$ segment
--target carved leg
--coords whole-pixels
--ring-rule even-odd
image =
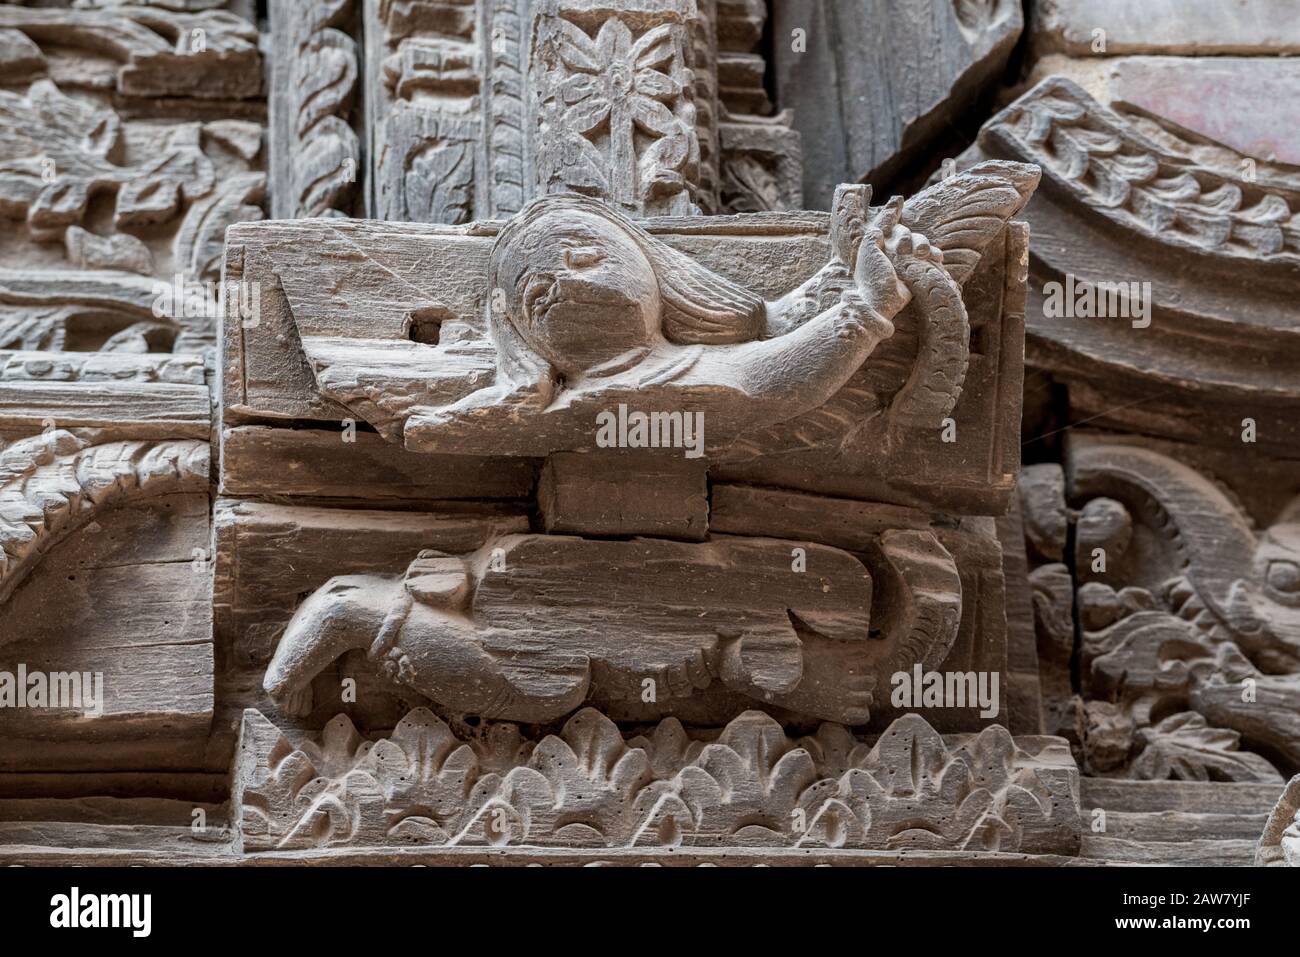
[[[348,650],[368,647],[380,630],[386,613],[402,587],[401,583],[376,576],[337,576],[313,593],[299,608],[289,623],[263,680],[264,689],[291,714],[303,715],[311,708],[310,682],[318,673]]]
[[[488,718],[542,722],[558,719],[578,708],[586,699],[591,681],[588,658],[560,652],[542,645],[536,646],[503,633],[485,632],[468,618],[443,612],[418,603],[414,605],[395,646],[386,655],[385,669],[397,680],[447,708]]]

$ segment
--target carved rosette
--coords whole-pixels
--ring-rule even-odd
[[[584,0],[546,0],[534,14],[530,76],[533,82],[536,125],[534,131],[536,177],[540,192],[576,191],[601,198],[635,216],[660,214],[681,215],[697,211],[693,195],[699,180],[700,150],[695,102],[694,45],[690,21],[695,15],[694,3],[630,5],[615,15]]]

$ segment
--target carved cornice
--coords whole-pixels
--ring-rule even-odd
[[[1160,117],[1120,114],[1097,103],[1068,78],[1048,77],[986,124],[969,159],[996,157],[1037,163],[1043,168],[1043,185],[1024,212],[1033,236],[1026,315],[1027,361],[1070,385],[1071,416],[1103,425],[1200,442],[1239,446],[1246,418],[1256,425],[1260,450],[1293,458],[1300,443],[1300,329],[1293,318],[1300,281],[1300,170],[1256,161],[1223,147],[1192,142]]]
[[[1038,164],[1048,179],[1076,201],[1125,230],[1139,232],[1147,241],[1254,262],[1300,265],[1300,175],[1287,188],[1276,182],[1263,186],[1255,184],[1246,172],[1251,166],[1244,156],[1235,176],[1175,152],[1142,134],[1131,121],[1096,102],[1070,79],[1050,76],[988,122],[980,134],[980,143],[988,152]]]

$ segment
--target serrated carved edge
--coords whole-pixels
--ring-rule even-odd
[[[65,430],[55,430],[17,442],[0,452],[0,603],[4,602],[51,548],[99,511],[138,498],[184,491],[207,491],[209,450],[206,442],[187,440],[155,442],[129,441],[93,445]]]

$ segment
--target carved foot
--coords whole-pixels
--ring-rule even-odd
[[[875,676],[868,650],[868,643],[858,639],[847,640],[826,638],[815,633],[802,633],[804,655],[803,676],[791,693],[774,697],[773,702],[789,709],[824,719],[850,725],[862,724],[868,721],[875,688]]]

